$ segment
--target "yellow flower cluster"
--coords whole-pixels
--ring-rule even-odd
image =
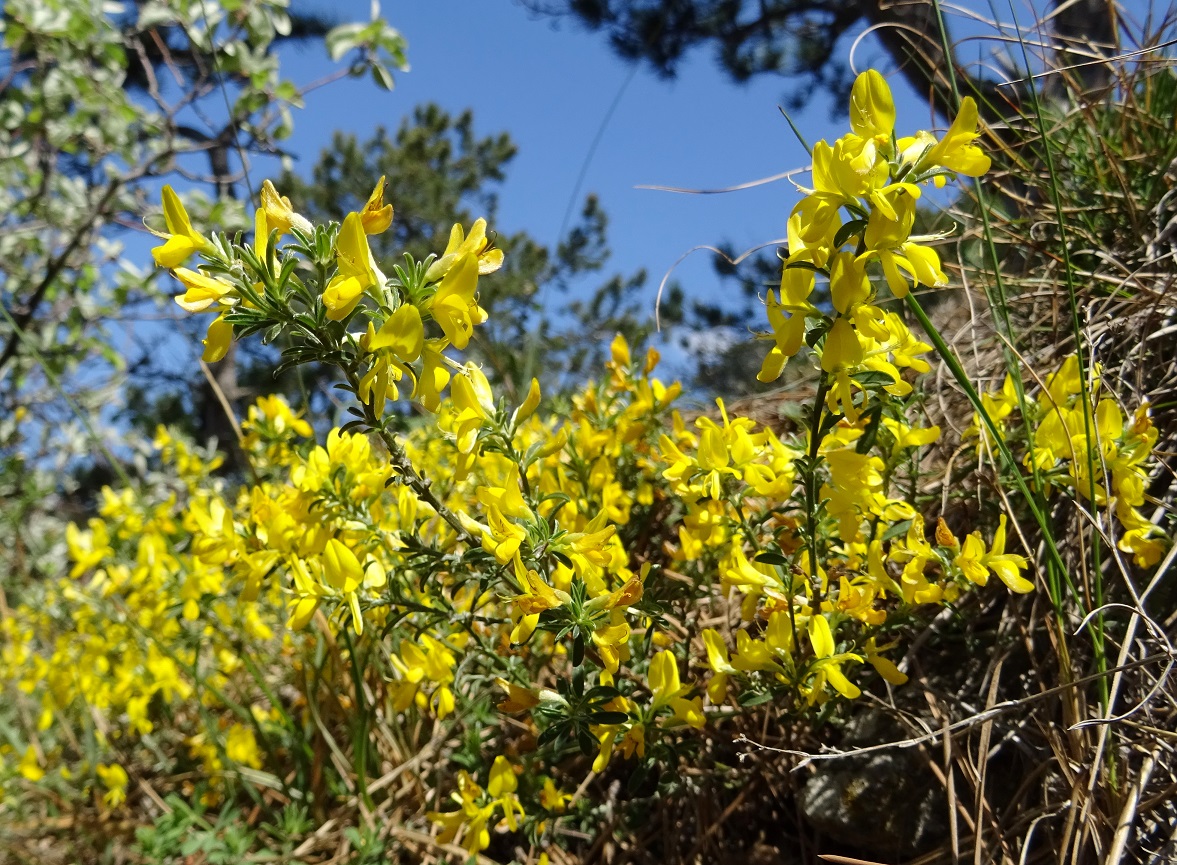
[[[931,348],[913,337],[899,316],[876,305],[877,294],[869,274],[869,265],[877,261],[893,296],[902,299],[914,285],[940,286],[948,283],[935,250],[926,243],[936,238],[912,236],[921,182],[941,184],[954,173],[977,178],[988,170],[990,161],[973,142],[978,134],[975,102],[967,97],[946,136],[939,142],[927,131],[896,140],[894,103],[887,83],[877,71],[870,70],[857,77],[850,95],[850,131],[832,145],[822,140],[812,150],[813,187],[793,209],[788,222],[788,247],[779,291],[768,291],[766,303],[773,344],[757,378],[764,382],[777,380],[785,364],[806,342],[817,350],[823,371],[832,378],[828,399],[830,411],[840,411],[853,422],[860,411],[852,392],[861,385],[860,373],[871,373],[884,377],[889,392],[899,397],[911,392],[900,370],[928,371],[928,364],[918,356]],[[827,280],[833,315],[829,316],[811,302],[818,274]]]
[[[366,238],[390,228],[394,209],[383,201],[385,180],[382,176],[362,210],[350,213],[332,230],[330,262],[335,272],[313,297],[295,269],[283,265],[290,260],[276,244],[287,233],[305,250],[315,243],[315,229],[268,180],[263,183],[252,245],[241,249],[238,259],[225,259],[224,250],[197,232],[171,186],[163,188],[163,206],[167,232],[154,232],[166,242],[152,251],[158,264],[169,268],[186,290],[175,300],[185,311],[219,313],[208,329],[203,359],[212,363],[225,357],[237,326],[249,333],[265,315],[275,324],[303,324],[302,336],[313,339],[314,327],[298,321],[291,300],[297,298],[317,323],[350,320],[365,296],[375,305],[365,332],[351,335],[348,346],[360,356],[362,368],[351,384],[362,401],[381,417],[387,399],[399,399],[398,383],[408,375],[414,399],[434,412],[451,371],[464,368],[443,354],[446,348],[466,349],[476,327],[487,319],[475,296],[478,277],[499,269],[504,256],[488,239],[485,220],[477,220],[468,233],[455,224],[444,253],[420,272],[389,280],[377,265]],[[180,265],[199,252],[206,260],[195,270]],[[426,324],[432,320],[437,332],[430,335]]]
[[[613,761],[667,758],[681,739],[741,708],[772,701],[780,711],[799,713],[906,677],[893,656],[904,623],[995,577],[1013,592],[1031,592],[1027,558],[1007,550],[1007,518],[1001,515],[989,541],[979,528],[959,539],[942,518],[928,536],[919,495],[921,453],[942,431],[923,422],[913,382],[929,349],[879,297],[875,280],[895,294],[947,281],[935,250],[912,233],[920,184],[983,174],[989,162],[976,146],[976,110],[968,99],[945,138],[894,136],[894,107],[883,77],[868,71],[853,84],[850,135],[814,147],[813,187],[792,213],[781,286],[765,298],[773,345],[759,376],[770,381],[805,344],[817,354],[818,387],[801,431],[770,429],[727,409],[690,419],[677,408],[682,386],[655,378],[657,350],[636,357],[622,336],[613,340],[605,375],[570,396],[565,411],[544,412],[537,380],[517,407],[497,398],[483,370],[460,355],[486,316],[477,299],[477,280],[503,264],[481,221],[453,229],[444,253],[382,273],[366,240],[392,223],[381,179],[364,208],[331,225],[312,226],[267,182],[251,245],[197,234],[172,190],[164,188],[165,240],[154,256],[184,284],[181,307],[218,313],[206,342],[206,360],[223,356],[233,336],[284,333],[283,364],[323,363],[340,370],[355,419],[314,443],[312,426],[277,395],[256,402],[242,428],[254,481],[234,490],[213,474],[219,461],[161,430],[155,445],[176,482],[164,491],[106,490],[99,518],[68,533],[72,573],[17,604],[0,631],[0,681],[38,709],[19,762],[0,767],[38,783],[46,769],[84,763],[76,731],[94,729],[119,759],[95,769],[110,808],[130,795],[120,766],[146,765],[144,737],[166,720],[186,746],[179,758],[228,790],[232,777],[256,779],[283,764],[325,796],[317,745],[330,740],[334,770],[364,778],[368,748],[353,740],[350,760],[327,730],[326,703],[364,736],[366,716],[409,729],[422,719],[463,728],[493,758],[456,773],[452,808],[419,814],[472,854],[489,847],[492,831],[524,831],[542,841],[581,783],[563,758],[580,750],[600,773]],[[1073,486],[1115,506],[1129,547],[1143,564],[1156,549],[1140,516],[1145,461],[1155,437],[1143,412],[1130,425],[1107,399],[1094,407],[1101,469],[1091,478],[1079,467],[1087,442],[1066,366],[1039,402],[1037,468],[1065,466]],[[425,414],[416,423],[388,408],[402,386]],[[829,306],[814,297],[818,276],[829,283]],[[495,688],[505,693],[492,714],[486,700]],[[180,266],[196,252],[203,257],[197,271]]]
[[[1077,494],[1114,514],[1122,529],[1116,546],[1131,555],[1138,566],[1147,568],[1156,565],[1169,547],[1169,538],[1139,510],[1145,503],[1149,461],[1158,436],[1145,403],[1129,416],[1110,395],[1104,394],[1098,370],[1084,386],[1078,355],[1066,356],[1058,370],[1047,376],[1039,394],[1025,403],[1032,442],[1023,459],[1026,467],[1045,473],[1050,482],[1067,486]],[[982,404],[1002,433],[1019,411],[1019,397],[1013,378],[1007,375],[999,391],[982,394]],[[986,442],[986,431],[976,414],[963,437]]]
[[[211,793],[229,768],[262,765],[253,728],[272,724],[275,707],[260,696],[245,718],[233,717],[227,693],[246,686],[246,660],[277,657],[292,650],[275,638],[272,610],[281,590],[268,585],[268,601],[246,598],[231,589],[222,560],[192,555],[193,538],[204,528],[223,530],[228,513],[215,491],[222,484],[212,476],[222,458],[195,448],[160,428],[155,439],[164,486],[146,489],[103,490],[99,514],[84,529],[70,524],[65,537],[73,568],[66,577],[24,590],[30,597],[7,595],[14,608],[0,622],[0,679],[10,700],[33,722],[26,732],[31,742],[18,769],[23,778],[37,782],[51,771],[56,781],[68,784],[96,778],[106,807],[116,807],[127,799],[128,776],[122,764],[148,734],[182,738],[192,756],[201,761]],[[92,746],[120,761],[94,764],[87,758]]]

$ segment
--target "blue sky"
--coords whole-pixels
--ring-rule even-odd
[[[707,47],[688,55],[676,80],[661,80],[644,66],[634,70],[614,54],[601,34],[588,32],[572,21],[538,18],[513,0],[384,0],[379,13],[406,36],[411,70],[397,74],[393,92],[378,90],[369,77],[341,80],[309,94],[286,147],[298,157],[294,170],[307,174],[336,129],[367,137],[381,124],[393,130],[419,104],[433,101],[452,113],[472,108],[478,135],[509,132],[519,149],[502,190],[495,228],[507,234],[524,229],[542,242],[554,245],[574,194],[577,205],[588,192],[597,194],[610,218],[608,273],[648,272],[642,309],[652,317],[658,283],[670,269],[689,297],[713,299],[721,288],[710,253],[698,250],[676,267],[676,262],[694,247],[726,243],[740,251],[781,238],[798,192],[785,180],[722,195],[686,195],[636,188],[649,184],[714,190],[805,167],[809,157],[778,110],[792,86],[788,79],[764,75],[740,86],[726,76]],[[928,107],[904,87],[888,56],[869,39],[858,44],[853,61],[858,70],[877,65],[892,82],[899,107],[899,130],[913,130],[933,123]],[[820,92],[794,119],[810,142],[840,135],[847,130],[846,109]],[[282,49],[282,73],[302,86],[336,70],[321,43]],[[370,0],[294,0],[342,20],[369,20]],[[956,15],[950,22],[956,35],[976,35],[988,29]],[[253,165],[253,187],[278,167],[263,159]],[[994,43],[972,41],[963,56],[985,57]],[[1018,14],[1024,27],[1034,21],[1034,12],[1018,2]],[[1126,8],[1138,17],[1147,3],[1127,0]],[[851,45],[841,44],[835,56],[848,60]],[[600,132],[600,142],[586,168],[592,142]]]
[[[809,159],[778,110],[790,82],[765,76],[743,86],[730,82],[706,50],[695,53],[674,81],[663,81],[643,67],[631,78],[631,68],[615,56],[603,37],[566,22],[537,17],[509,0],[451,0],[447,2],[384,2],[380,13],[408,39],[411,70],[397,75],[397,86],[390,94],[379,90],[367,79],[342,81],[310,94],[288,147],[301,156],[295,170],[307,171],[336,128],[365,136],[380,124],[393,128],[420,102],[434,101],[453,113],[471,107],[479,134],[508,131],[520,148],[502,191],[497,229],[508,233],[524,229],[543,242],[554,244],[593,140],[623,87],[619,104],[606,125],[577,197],[596,192],[610,218],[611,269],[627,274],[644,267],[648,272],[647,307],[652,316],[655,290],[662,276],[693,246],[727,241],[739,250],[783,237],[786,218],[797,196],[787,180],[731,194],[698,196],[637,189],[643,184],[698,188],[728,187],[804,166]],[[708,253],[697,252],[674,271],[689,296],[712,297],[718,286]],[[310,81],[331,69],[321,47],[285,51],[282,69],[298,82]],[[811,140],[841,134],[846,120],[830,123],[830,99],[821,95],[796,118]],[[367,0],[352,0],[330,7],[339,18],[366,19],[370,13]],[[860,55],[864,63],[873,59],[869,49]]]

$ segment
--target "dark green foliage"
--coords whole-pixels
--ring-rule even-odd
[[[942,112],[954,105],[946,69],[955,66],[960,92],[979,94],[981,103],[1001,112],[1010,89],[1002,95],[989,78],[970,77],[958,62],[953,48],[946,55],[940,29],[940,11],[931,1],[845,0],[524,0],[529,7],[544,14],[574,18],[591,30],[602,32],[623,59],[648,63],[660,76],[672,77],[693,48],[711,47],[720,66],[737,82],[768,72],[797,80],[784,98],[793,108],[803,105],[820,89],[834,94],[836,104],[842,105],[852,79],[846,62],[848,41],[870,27],[899,72],[920,96],[933,95],[935,108]],[[1056,34],[1084,47],[1081,59],[1090,59],[1090,45],[1112,45],[1116,42],[1115,17],[1107,0],[1073,0],[1055,3],[1049,26]],[[1097,66],[1083,69],[1085,88],[1098,86],[1106,77]],[[1076,55],[1059,48],[1060,65],[1076,62]],[[1019,55],[1013,67],[1023,65]]]

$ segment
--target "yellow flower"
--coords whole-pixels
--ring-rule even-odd
[[[267,435],[282,436],[292,433],[304,437],[313,436],[312,426],[292,410],[284,397],[278,394],[258,398],[254,405],[250,406],[247,419],[242,425],[248,432],[267,428]]]
[[[235,763],[253,768],[260,768],[262,764],[262,757],[253,730],[249,727],[239,724],[233,724],[229,729],[225,737],[225,752],[227,757]]]
[[[451,376],[442,350],[445,346],[447,341],[443,339],[425,341],[422,348],[422,368],[413,391],[412,398],[428,411],[435,413],[440,409],[441,395]]]
[[[894,436],[894,444],[892,448],[893,456],[903,449],[925,446],[934,442],[938,439],[941,431],[939,425],[933,425],[929,427],[914,427],[885,416],[882,420],[883,426]]]
[[[990,572],[995,573],[1012,592],[1027,593],[1033,590],[1033,584],[1020,575],[1020,571],[1027,567],[1027,560],[1021,555],[1004,553],[1007,518],[1003,513],[999,518],[999,525],[989,552],[985,553],[984,544],[979,532],[974,532],[967,536],[953,563],[958,567],[967,579],[979,585],[986,585]]]
[[[488,825],[497,809],[501,808],[507,828],[513,832],[519,828],[518,818],[526,815],[516,793],[517,785],[514,767],[500,754],[491,766],[487,787],[485,791],[463,770],[458,773],[458,791],[450,795],[459,806],[459,810],[452,812],[428,812],[427,818],[443,827],[437,841],[446,845],[454,840],[459,832],[463,833],[463,845],[471,856],[489,846],[490,840]]]
[[[764,641],[757,640],[751,637],[746,630],[739,630],[736,634],[736,651],[731,660],[731,664],[736,670],[744,672],[761,671],[770,671],[783,674],[784,669],[779,662],[772,648]]]
[[[192,227],[190,220],[182,203],[170,185],[164,185],[162,192],[163,209],[167,232],[163,233],[148,229],[158,237],[167,238],[165,243],[152,249],[153,258],[160,267],[174,268],[180,265],[194,253],[199,251],[208,245],[208,241]]]
[[[104,765],[99,763],[95,768],[100,781],[107,789],[102,801],[109,807],[114,808],[126,800],[126,788],[129,780],[126,771],[118,764]]]
[[[991,165],[991,159],[972,142],[980,135],[978,131],[978,110],[973,97],[964,97],[959,111],[945,136],[925,154],[918,164],[917,170],[925,171],[933,167],[941,167],[969,177],[980,177],[988,171]]]
[[[857,76],[851,90],[850,103],[850,125],[855,134],[863,138],[880,138],[889,141],[894,128],[896,112],[891,92],[886,81],[878,71],[870,69]]]
[[[700,699],[688,700],[681,696],[690,689],[681,685],[678,670],[677,661],[670,650],[663,650],[656,655],[651,662],[648,676],[652,697],[651,712],[657,712],[660,708],[670,707],[674,714],[670,720],[671,724],[686,724],[694,728],[701,728],[705,723],[702,712]]]
[[[295,559],[291,562],[290,574],[293,585],[292,598],[287,605],[290,612],[286,626],[293,630],[300,630],[306,627],[316,610],[322,598],[328,595],[326,589],[312,576],[306,563],[300,559]]]
[[[363,634],[363,621],[360,610],[357,591],[364,582],[364,571],[354,552],[337,539],[332,538],[327,543],[322,560],[324,577],[327,585],[345,598],[351,610],[353,621],[357,634]]]
[[[830,412],[836,412],[840,409],[851,423],[857,422],[858,412],[853,402],[852,382],[850,375],[862,365],[864,358],[864,350],[860,337],[847,318],[839,316],[831,326],[821,350],[821,365],[823,370],[832,375],[827,401]]]
[[[483,275],[494,272],[501,267],[504,259],[503,252],[491,246],[486,233],[487,225],[485,219],[480,218],[471,225],[469,236],[465,234],[460,224],[453,224],[446,248],[442,256],[432,263],[426,274],[426,281],[433,282],[442,278],[467,254],[471,254],[477,259],[477,273]]]
[[[617,333],[611,342],[610,347],[611,363],[615,368],[627,371],[632,364],[630,348],[628,342],[622,333]]]
[[[522,593],[512,599],[515,612],[516,625],[511,635],[512,643],[519,644],[525,642],[530,636],[538,622],[538,617],[543,611],[556,608],[568,603],[571,599],[567,593],[548,585],[535,569],[526,569],[518,553],[518,536],[514,536],[510,545],[505,541],[499,544],[492,552],[498,557],[498,551],[514,545],[513,560],[513,569]],[[522,534],[523,530],[504,521],[513,530]],[[484,535],[484,545],[489,534],[487,531]]]
[[[495,411],[493,396],[489,383],[479,367],[471,363],[462,368],[461,373],[454,378],[451,387],[451,395],[458,414],[454,420],[458,450],[463,454],[468,454],[473,451],[477,441],[477,432],[493,415]]]
[[[293,228],[310,235],[314,229],[308,220],[294,211],[289,199],[279,194],[270,180],[266,179],[263,183],[260,195],[262,209],[264,210],[269,228],[278,230],[280,234],[287,233]]]
[[[417,307],[409,303],[405,303],[389,316],[379,330],[369,337],[366,348],[369,352],[388,351],[399,360],[407,363],[417,360],[421,355],[424,348],[424,333],[422,319]]]
[[[540,385],[537,379],[533,377],[530,384],[528,392],[523,402],[512,415],[511,423],[514,428],[523,423],[532,416],[539,405],[541,397]]]
[[[569,803],[573,800],[574,795],[560,792],[551,778],[545,778],[540,795],[540,806],[552,813],[561,814],[565,812]]]
[[[916,285],[938,286],[947,284],[947,277],[942,270],[938,254],[932,248],[913,241],[910,235],[915,220],[918,189],[907,184],[888,199],[894,211],[889,214],[877,206],[871,211],[863,237],[866,250],[859,256],[860,260],[879,258],[889,288],[896,297],[905,297],[909,289],[908,283],[900,271],[907,273]]]
[[[238,302],[235,286],[225,280],[208,276],[200,272],[180,267],[172,272],[186,288],[185,294],[175,298],[176,303],[189,312],[195,313],[206,311],[215,304],[219,307],[230,308]]]
[[[341,321],[352,312],[365,291],[374,286],[384,286],[384,276],[375,265],[364,230],[360,214],[354,212],[347,215],[339,231],[336,242],[337,273],[330,281],[323,294],[323,300],[328,310],[328,318]]]
[[[518,827],[517,815],[524,816],[525,812],[516,794],[517,784],[515,768],[501,754],[495,758],[492,765],[486,790],[492,799],[492,804],[502,808],[509,831],[516,831]]]
[[[1019,593],[1027,593],[1033,590],[1033,584],[1021,576],[1020,571],[1027,567],[1027,560],[1021,555],[1005,553],[1006,531],[1006,517],[1003,513],[999,519],[999,524],[989,553],[984,562],[1007,586],[1010,590]]]
[[[399,400],[399,392],[397,384],[409,368],[385,356],[378,356],[369,369],[360,379],[356,393],[361,401],[372,408],[377,417],[383,417],[387,399]],[[371,334],[372,327],[370,322],[368,330]]]
[[[720,705],[726,700],[728,679],[732,673],[737,672],[731,663],[727,647],[718,631],[709,628],[703,630],[702,635],[708,658],[708,664],[713,673],[712,677],[707,687],[707,693],[713,705]]]
[[[862,345],[858,335],[847,318],[838,316],[829,330],[822,351],[821,364],[823,370],[829,373],[856,368],[862,363],[864,355]]]
[[[220,361],[227,353],[232,342],[233,334],[232,325],[226,321],[223,314],[215,319],[209,326],[206,337],[202,342],[204,348],[202,359],[209,363]]]
[[[382,233],[388,229],[392,224],[394,213],[392,204],[384,205],[383,200],[386,188],[386,176],[381,176],[364,207],[360,212],[361,219],[365,233],[369,235]]]
[[[513,714],[528,711],[540,703],[539,697],[531,690],[511,683],[500,677],[496,677],[495,682],[508,693],[505,700],[497,705],[499,711]]]
[[[402,679],[396,691],[394,709],[399,712],[404,710],[416,702],[421,709],[428,707],[433,709],[438,719],[442,720],[455,710],[455,698],[449,686],[454,680],[454,667],[457,659],[447,645],[428,634],[423,634],[417,644],[407,639],[402,640],[398,654],[390,657],[391,662],[401,675]],[[432,684],[434,688],[431,698],[427,700],[420,692],[423,684]]]
[[[19,765],[19,771],[22,777],[31,782],[37,782],[43,778],[45,774],[44,770],[40,766],[38,758],[34,748],[30,745],[25,751]]]
[[[808,633],[815,657],[814,670],[818,676],[809,698],[812,703],[819,697],[823,684],[826,680],[840,694],[849,699],[854,699],[861,695],[861,690],[847,679],[841,669],[842,664],[848,662],[862,663],[862,657],[852,653],[835,653],[836,648],[832,632],[828,622],[824,616],[816,613],[811,616]]]
[[[867,640],[864,650],[867,662],[871,664],[884,680],[893,685],[902,685],[908,681],[908,676],[899,670],[893,662],[878,653],[883,650],[889,648],[894,644],[882,647],[876,647],[876,637],[872,637]]]
[[[462,350],[466,348],[472,335],[474,327],[486,321],[488,314],[478,305],[475,294],[479,272],[478,260],[473,253],[465,253],[449,269],[427,307],[449,341],[455,348]]]
[[[684,690],[680,684],[677,662],[673,654],[665,650],[658,653],[651,662],[649,672],[649,681],[653,699],[651,708],[655,711],[663,706],[668,705],[673,698],[677,696]]]
[[[484,792],[465,770],[460,770],[458,777],[458,791],[450,795],[459,806],[459,810],[452,812],[428,812],[427,818],[443,827],[437,839],[442,844],[449,844],[456,838],[459,832],[463,832],[463,845],[468,853],[472,856],[489,846],[490,838],[487,825],[494,812],[494,803],[483,805],[479,802],[484,799]]]

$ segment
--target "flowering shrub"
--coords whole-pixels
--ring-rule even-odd
[[[73,572],[18,604],[4,623],[3,676],[16,685],[29,719],[26,748],[6,764],[5,774],[56,785],[118,809],[133,795],[127,786],[167,738],[173,768],[200,767],[191,786],[212,803],[247,783],[318,801],[345,792],[370,802],[369,778],[387,769],[374,725],[449,724],[476,752],[454,760],[427,812],[440,844],[460,844],[471,855],[490,846],[492,831],[522,833],[542,851],[562,816],[591,805],[572,792],[616,762],[674,762],[698,730],[764,703],[804,718],[879,685],[906,682],[898,662],[909,627],[995,576],[1013,593],[1035,590],[1027,558],[1012,551],[1007,516],[957,535],[943,518],[927,526],[920,491],[922,453],[942,432],[925,419],[919,385],[930,349],[884,301],[948,282],[935,249],[912,232],[922,187],[986,172],[989,160],[976,146],[976,110],[967,98],[946,137],[895,138],[892,97],[878,72],[866,72],[851,91],[851,134],[814,148],[813,187],[793,210],[780,289],[766,294],[770,347],[759,378],[775,380],[787,359],[809,348],[819,374],[803,428],[785,434],[727,411],[688,420],[677,406],[681,387],[657,379],[658,352],[636,353],[618,336],[603,376],[574,393],[563,409],[544,410],[537,381],[518,407],[498,398],[480,367],[460,357],[487,316],[478,303],[477,283],[503,263],[484,222],[454,227],[445,251],[420,263],[407,256],[386,275],[371,255],[366,237],[389,228],[393,215],[379,182],[364,208],[337,224],[311,225],[267,181],[252,242],[196,231],[172,189],[163,190],[166,231],[154,257],[184,285],[177,302],[193,313],[212,313],[204,359],[221,359],[235,337],[282,341],[282,368],[314,362],[338,368],[352,420],[315,445],[310,425],[277,396],[258,401],[243,426],[253,481],[235,490],[214,475],[219,460],[160,430],[159,457],[178,479],[168,490],[106,492],[99,518],[69,533]],[[1070,360],[1035,404],[1033,466],[1103,503],[1114,497],[1127,549],[1141,565],[1154,564],[1163,546],[1138,514],[1143,464],[1155,439],[1143,410],[1130,427],[1108,399],[1094,408],[1104,471],[1084,477]],[[1005,424],[1013,410],[1009,396],[987,397],[990,415]],[[830,308],[811,302],[818,279],[829,284]],[[341,779],[334,787],[322,779],[325,764]]]

